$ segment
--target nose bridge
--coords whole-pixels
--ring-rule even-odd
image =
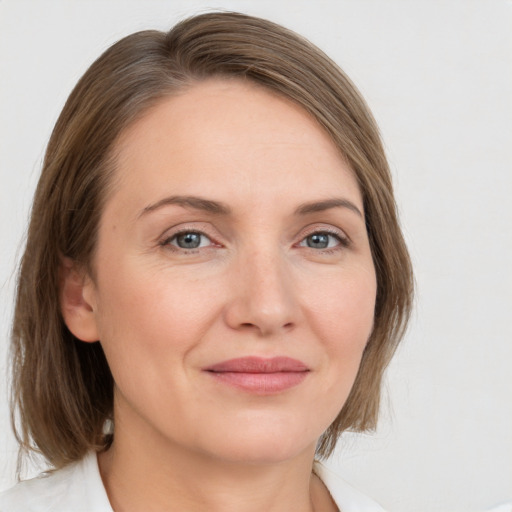
[[[237,282],[234,283],[235,294],[231,310],[231,323],[235,326],[255,329],[261,334],[269,334],[291,326],[296,322],[296,314],[297,308],[289,266],[286,263],[286,257],[282,252],[277,244],[269,244],[267,239],[266,243],[252,244],[243,250],[238,262]]]

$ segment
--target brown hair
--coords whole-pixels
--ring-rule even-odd
[[[410,313],[413,287],[411,264],[398,222],[390,175],[377,127],[366,105],[354,86],[341,70],[315,46],[289,30],[265,20],[236,13],[216,12],[193,17],[178,23],[170,32],[144,31],[128,36],[116,43],[94,62],[73,90],[57,122],[49,142],[33,205],[25,250],[20,267],[12,340],[13,377],[12,402],[14,428],[23,453],[33,450],[42,454],[53,467],[58,468],[82,458],[89,449],[101,450],[107,447],[112,439],[102,431],[106,419],[111,418],[113,406],[113,380],[100,343],[83,343],[72,335],[64,324],[59,306],[59,266],[61,257],[66,256],[89,271],[95,245],[97,228],[115,164],[113,148],[123,130],[158,101],[198,81],[212,77],[236,77],[256,83],[294,101],[311,114],[323,127],[350,164],[358,180],[363,197],[367,228],[377,276],[377,294],[373,332],[365,349],[359,371],[349,397],[336,419],[320,439],[317,455],[329,456],[341,432],[347,429],[366,430],[376,427],[383,373],[404,331]]]

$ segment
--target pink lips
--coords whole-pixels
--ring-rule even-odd
[[[252,393],[263,395],[278,393],[295,386],[302,382],[311,370],[301,361],[287,357],[264,358],[258,357],[244,357],[221,362],[202,369],[208,373],[216,380]]]

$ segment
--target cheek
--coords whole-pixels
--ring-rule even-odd
[[[219,315],[216,308],[215,283],[202,280],[180,278],[184,272],[173,272],[120,262],[117,266],[104,267],[102,284],[98,305],[100,340],[116,384],[118,404],[128,404],[142,416],[150,418],[162,418],[162,426],[173,419],[161,414],[163,400],[171,411],[179,411],[182,416],[186,416],[187,402],[190,392],[190,366],[196,349],[200,344],[211,325]]]
[[[152,359],[154,364],[165,359],[176,359],[181,357],[197,343],[218,314],[215,301],[215,283],[196,279],[181,279],[174,273],[159,269],[146,268],[142,265],[135,266],[121,262],[116,266],[103,267],[101,291],[98,298],[98,319],[100,338],[106,352],[111,352],[110,364],[115,366],[118,359],[124,364],[129,359],[147,357]]]
[[[316,291],[310,294],[309,322],[317,337],[324,344],[324,356],[323,365],[327,370],[326,374],[329,380],[330,391],[340,397],[340,403],[345,400],[355,379],[364,349],[372,331],[373,326],[376,291],[376,281],[373,266],[348,275],[333,276],[325,282],[322,292]]]
[[[348,349],[351,344],[357,350],[361,344],[365,344],[372,330],[376,295],[376,280],[374,271],[372,267],[367,269],[362,268],[357,272],[349,274],[334,275],[324,281],[323,286],[310,287],[310,306],[311,322],[323,333],[322,337],[329,343],[333,343],[337,346],[346,346]]]

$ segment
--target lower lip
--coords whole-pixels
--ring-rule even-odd
[[[286,390],[296,386],[305,379],[309,372],[307,371],[299,372],[254,373],[232,372],[207,372],[218,381],[254,394],[264,395],[275,394]]]

